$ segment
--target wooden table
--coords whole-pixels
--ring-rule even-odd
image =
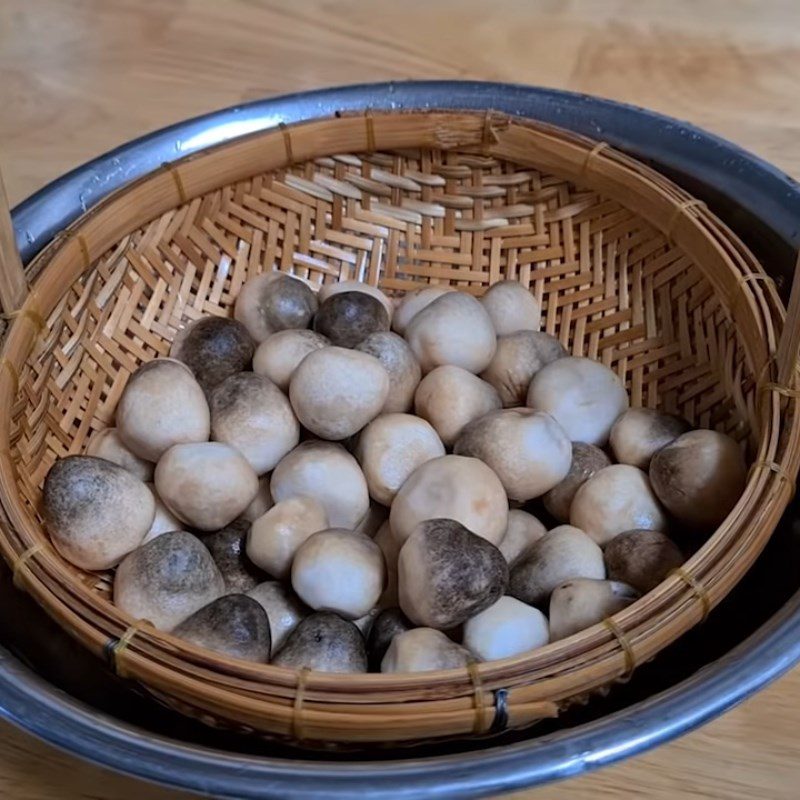
[[[504,0],[349,0],[296,2],[241,0],[4,0],[0,1],[0,158],[12,204],[77,164],[135,136],[202,112],[264,96],[334,84],[408,78],[475,78],[563,87],[643,105],[690,121],[733,140],[795,175],[800,175],[800,8],[798,0]],[[555,787],[520,793],[517,797],[532,800],[646,796],[650,798],[796,798],[800,793],[800,742],[796,722],[800,708],[799,669],[757,697],[702,730],[632,761]],[[60,753],[5,724],[0,724],[0,796],[19,800],[161,800],[183,796],[114,775]]]

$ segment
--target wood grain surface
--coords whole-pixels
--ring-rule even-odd
[[[335,84],[407,78],[472,78],[537,84],[588,92],[649,107],[690,121],[733,140],[796,176],[800,169],[800,2],[789,0],[479,0],[273,0],[0,0],[0,160],[12,204],[72,167],[133,137],[209,110],[265,96]],[[621,797],[790,800],[800,795],[800,737],[796,736],[800,701],[800,669],[702,730],[641,757],[556,786],[519,793],[516,800],[576,800]],[[75,760],[0,722],[0,797],[16,800],[164,800],[189,796],[146,785]]]

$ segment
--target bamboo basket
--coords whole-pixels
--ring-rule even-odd
[[[800,294],[795,285],[784,337],[785,311],[773,282],[737,237],[702,204],[658,173],[606,145],[539,123],[484,114],[427,111],[338,117],[258,133],[169,165],[115,193],[68,228],[29,267],[30,288],[6,246],[0,293],[9,321],[0,367],[0,498],[4,515],[0,547],[20,586],[72,635],[117,671],[173,707],[210,724],[300,741],[354,746],[478,735],[527,726],[625,678],[707,615],[735,585],[765,545],[793,493],[800,455],[800,420],[795,382]],[[603,623],[528,654],[458,670],[402,675],[335,675],[247,663],[203,650],[130,618],[110,602],[110,575],[82,572],[58,556],[43,530],[38,509],[44,476],[56,458],[82,451],[90,433],[112,424],[115,406],[130,375],[140,363],[167,353],[175,331],[202,314],[228,315],[244,280],[274,265],[314,285],[357,277],[396,296],[430,282],[477,294],[504,277],[529,285],[543,308],[543,326],[573,352],[610,365],[625,380],[633,403],[682,414],[697,426],[718,428],[739,439],[752,467],[744,494],[723,524],[686,564],[650,593]]]

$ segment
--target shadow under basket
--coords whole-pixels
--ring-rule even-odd
[[[795,386],[796,342],[782,335],[785,313],[775,286],[740,240],[699,202],[658,173],[606,145],[531,121],[483,114],[428,111],[339,117],[261,132],[174,163],[118,191],[78,220],[34,261],[27,274],[37,276],[5,335],[0,384],[0,497],[3,513],[0,548],[16,579],[59,624],[117,671],[168,704],[213,725],[335,746],[459,737],[527,726],[624,678],[709,614],[759,555],[793,493],[800,455],[800,427]],[[128,617],[110,601],[110,574],[83,573],[56,553],[43,529],[39,508],[43,479],[56,458],[82,451],[90,434],[113,423],[114,410],[128,378],[142,362],[167,354],[176,331],[201,315],[228,315],[245,279],[276,267],[317,285],[347,279],[363,280],[394,296],[434,283],[479,295],[497,280],[514,279],[529,287],[542,306],[543,326],[572,352],[606,363],[624,379],[633,404],[681,414],[696,426],[720,429],[740,441],[751,467],[745,491],[726,520],[685,565],[647,595],[601,624],[524,655],[456,670],[396,675],[344,675],[294,670],[240,661],[196,647]]]

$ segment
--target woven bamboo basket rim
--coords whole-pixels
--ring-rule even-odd
[[[558,705],[624,677],[705,616],[732,588],[763,547],[790,497],[800,461],[800,426],[795,385],[797,341],[783,335],[785,313],[773,282],[736,236],[702,204],[660,174],[605,144],[543,124],[486,113],[430,111],[342,116],[254,134],[177,161],[119,190],[71,225],[40,254],[28,271],[38,277],[13,318],[3,349],[0,376],[0,401],[13,408],[21,375],[29,359],[47,350],[70,286],[131,233],[162,214],[227,185],[291,165],[344,153],[375,153],[416,148],[458,152],[476,160],[494,158],[552,173],[630,208],[684,252],[701,269],[729,315],[735,315],[746,366],[756,386],[739,399],[753,421],[754,465],[745,492],[724,523],[675,575],[607,622],[527,654],[455,670],[400,675],[307,673],[226,658],[140,624],[100,597],[77,570],[59,557],[20,499],[8,416],[0,424],[0,500],[7,519],[0,536],[0,547],[17,580],[49,613],[95,653],[110,658],[117,671],[181,703],[259,729],[296,736],[299,716],[305,731],[347,741],[386,739],[388,725],[399,739],[485,731],[491,723],[494,691],[507,688],[510,725],[521,725],[557,712]],[[391,293],[419,286],[412,280],[384,277],[379,283]],[[795,295],[796,280],[788,318],[797,323]],[[371,269],[366,281],[377,285],[380,275]],[[742,369],[726,361],[727,371]],[[455,280],[470,281],[460,272]]]

